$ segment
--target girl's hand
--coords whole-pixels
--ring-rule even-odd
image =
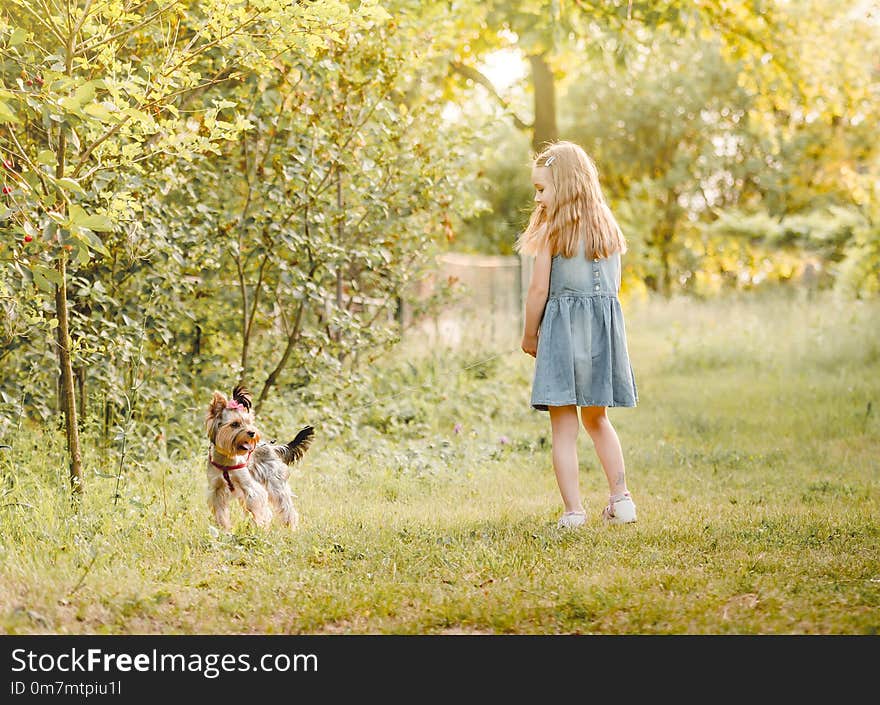
[[[522,351],[534,357],[536,357],[538,341],[538,336],[534,335],[524,334],[522,340],[521,345]]]

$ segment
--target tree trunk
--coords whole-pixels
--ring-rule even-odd
[[[83,478],[82,471],[81,452],[77,418],[76,397],[70,351],[70,337],[67,310],[66,279],[66,253],[62,252],[59,256],[57,269],[62,283],[56,287],[56,312],[58,323],[58,355],[61,378],[61,407],[64,414],[69,458],[69,476],[72,490],[76,495],[83,492],[82,482]]]
[[[665,297],[669,298],[672,294],[674,284],[673,279],[673,244],[675,240],[682,209],[678,204],[679,195],[675,188],[670,188],[666,195],[666,208],[659,239],[660,249],[660,256],[662,267],[662,292]]]
[[[59,279],[55,294],[58,325],[58,356],[61,388],[60,401],[65,423],[69,466],[69,477],[73,496],[83,493],[83,479],[80,442],[78,426],[76,398],[70,348],[71,342],[66,285],[66,273],[67,251],[61,246],[58,256],[57,267]],[[65,158],[67,143],[66,127],[62,126],[59,131],[58,141],[55,151],[56,156],[55,179],[62,179],[65,175]],[[69,35],[67,39],[65,73],[69,79],[72,75],[72,67],[74,52],[74,35]],[[58,243],[62,244],[60,229],[56,235]],[[65,213],[66,205],[62,204],[60,210]]]
[[[285,368],[293,352],[295,346],[299,339],[300,329],[305,307],[305,301],[300,301],[294,323],[293,329],[288,338],[286,346],[281,358],[276,366],[269,374],[262,388],[255,405],[255,412],[258,412],[263,403],[268,396],[270,391],[275,385],[281,373]],[[314,273],[314,269],[309,275]]]
[[[532,148],[537,154],[547,143],[558,140],[558,133],[556,117],[556,103],[554,78],[552,72],[543,55],[529,55],[531,67],[534,96],[534,121],[532,137]]]
[[[341,170],[337,167],[336,171],[337,203],[338,212],[337,231],[337,243],[340,248],[343,248],[344,233],[344,213],[343,209],[344,205],[342,174]],[[343,308],[343,301],[344,281],[342,265],[341,264],[336,267],[336,288],[335,295],[337,312]],[[338,344],[341,339],[341,330],[337,328],[330,337]],[[340,362],[344,361],[345,354],[341,351],[336,355]]]
[[[670,248],[672,239],[671,236],[664,235],[661,240],[661,252],[662,276],[661,287],[663,296],[667,299],[671,297],[672,291],[671,260]]]

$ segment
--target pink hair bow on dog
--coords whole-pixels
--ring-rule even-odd
[[[245,406],[239,402],[233,399],[232,399],[227,402],[226,408],[232,410],[246,410]]]

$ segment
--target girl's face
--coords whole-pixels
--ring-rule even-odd
[[[555,200],[556,194],[549,168],[543,167],[534,167],[532,171],[532,179],[535,189],[535,202],[547,213],[551,213]]]

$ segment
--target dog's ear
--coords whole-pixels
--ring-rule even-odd
[[[212,429],[215,419],[220,416],[220,415],[227,404],[227,398],[221,393],[215,391],[207,412],[206,419],[206,431],[210,437],[212,434]]]
[[[243,406],[249,411],[252,409],[252,397],[250,391],[242,385],[238,385],[233,389],[232,398]]]

